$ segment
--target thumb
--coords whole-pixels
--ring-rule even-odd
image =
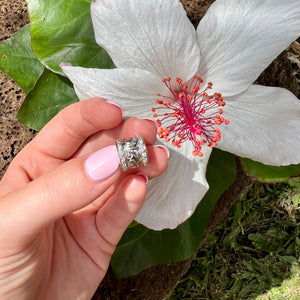
[[[113,145],[104,148],[96,152],[86,159],[82,158],[78,158],[70,160],[62,164],[48,173],[38,178],[26,185],[14,191],[7,194],[0,199],[0,242],[5,241],[6,245],[17,243],[26,243],[33,238],[48,225],[69,213],[84,207],[95,200],[114,182],[118,179],[120,174],[119,167],[120,162],[116,147]]]

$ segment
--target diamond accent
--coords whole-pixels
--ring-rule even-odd
[[[142,165],[147,166],[148,164],[148,154],[146,146],[143,137],[137,134],[136,138],[129,138],[122,141],[118,140],[116,142],[117,149],[119,156],[121,164],[122,170],[126,172],[128,168],[135,168]]]

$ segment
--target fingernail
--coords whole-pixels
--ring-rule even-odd
[[[122,117],[124,115],[124,111],[122,107],[118,104],[110,101],[106,101],[106,102],[115,106],[119,108],[122,112]]]
[[[144,179],[146,183],[147,184],[149,180],[147,175],[141,172],[140,172],[135,175],[139,175],[143,177],[144,177]]]
[[[120,161],[116,146],[112,145],[101,149],[97,151],[87,158],[85,165],[87,173],[92,180],[96,181],[100,181],[105,179],[111,176],[119,169]]]
[[[166,153],[168,159],[170,155],[168,148],[162,145],[156,145],[153,147],[157,147],[161,149]]]
[[[157,124],[156,121],[150,118],[142,118],[142,120],[144,120],[151,121],[157,128]]]

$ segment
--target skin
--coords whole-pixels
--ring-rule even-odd
[[[156,138],[156,128],[154,122],[137,118],[122,119],[122,110],[117,106],[98,98],[93,98],[69,106],[52,119],[43,129],[14,159],[0,183],[0,299],[44,299],[90,299],[107,271],[111,256],[124,231],[142,207],[147,191],[145,175],[151,178],[158,176],[167,168],[167,154],[164,148],[152,146]],[[119,170],[110,177],[100,182],[93,181],[86,173],[84,163],[87,157],[95,151],[112,144],[118,139],[133,137],[138,134],[142,135],[147,145],[149,156],[149,165],[126,172]]]

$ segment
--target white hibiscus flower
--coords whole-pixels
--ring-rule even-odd
[[[160,177],[150,181],[145,205],[137,217],[137,221],[153,229],[174,228],[189,218],[209,188],[204,174],[212,147],[216,146],[220,149],[270,165],[286,165],[300,162],[300,101],[291,93],[282,88],[266,87],[252,84],[262,71],[294,40],[300,35],[300,0],[216,0],[201,21],[196,31],[188,19],[180,2],[176,0],[94,0],[91,5],[91,13],[97,43],[108,52],[117,68],[112,70],[92,69],[62,65],[63,70],[73,83],[78,96],[82,100],[90,97],[99,96],[118,103],[124,108],[126,116],[135,116],[143,118],[157,117],[163,144],[170,146],[171,150],[168,170]]]

